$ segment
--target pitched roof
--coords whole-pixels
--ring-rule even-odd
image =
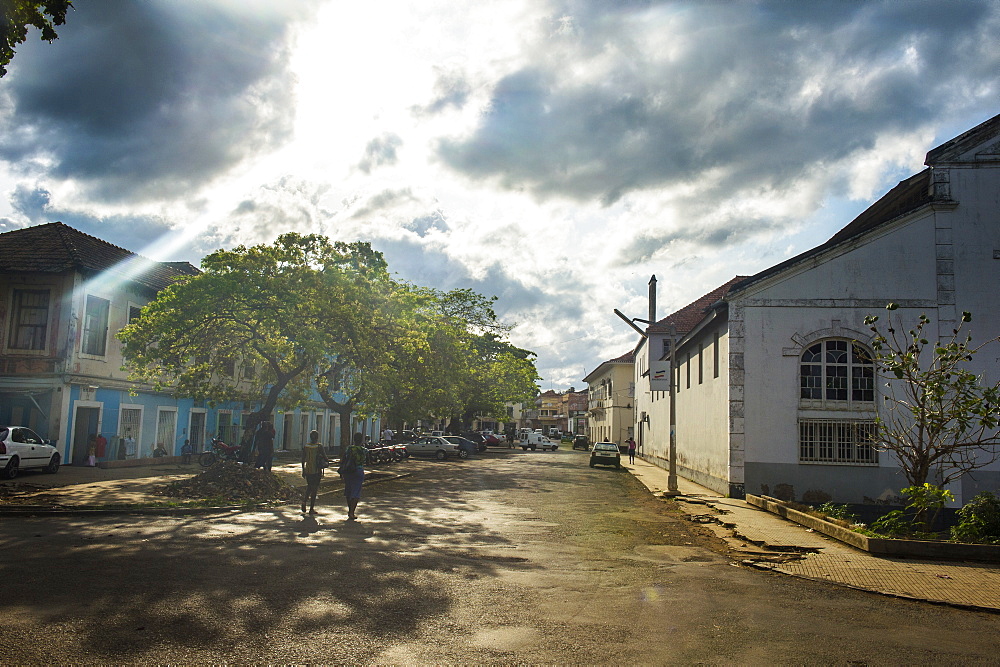
[[[0,272],[25,272],[60,273],[71,270],[86,272],[111,272],[147,288],[157,291],[169,286],[177,277],[198,274],[198,269],[185,262],[156,262],[70,227],[60,222],[54,222],[12,231],[0,234]]]
[[[595,376],[600,371],[607,366],[614,365],[622,365],[634,363],[634,351],[630,350],[624,354],[612,359],[602,362],[593,370],[582,379],[589,384],[589,379]]]
[[[647,328],[647,332],[663,333],[669,331],[671,325],[676,326],[676,333],[682,336],[693,330],[704,317],[707,310],[726,295],[734,285],[746,279],[746,276],[737,276],[684,307],[659,320]]]
[[[935,197],[933,185],[933,164],[955,159],[961,154],[970,150],[980,144],[1000,136],[1000,114],[990,119],[933,149],[926,154],[925,163],[929,168],[904,179],[824,243],[747,278],[739,284],[733,286],[732,292],[741,290],[761,280],[898,218],[911,213],[935,201],[946,201],[945,197]]]

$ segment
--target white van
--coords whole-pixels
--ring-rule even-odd
[[[524,451],[530,450],[535,451],[537,447],[544,451],[549,450],[554,451],[558,449],[558,443],[547,438],[540,433],[532,432],[527,435],[526,439],[521,439],[521,446]]]

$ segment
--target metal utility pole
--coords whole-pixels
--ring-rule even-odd
[[[675,361],[676,357],[675,350],[677,340],[675,324],[670,324],[670,352],[669,356],[670,364],[669,411],[669,448],[668,489],[664,494],[672,496],[680,495],[677,485],[676,464],[676,388],[675,384],[676,372]]]

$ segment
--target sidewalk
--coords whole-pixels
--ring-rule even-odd
[[[125,506],[164,503],[173,499],[153,493],[155,488],[175,480],[189,478],[203,469],[196,463],[165,462],[138,466],[106,469],[97,467],[77,466],[64,466],[54,475],[37,472],[24,472],[13,480],[0,482],[0,492],[4,487],[29,488],[29,496],[14,504],[0,503],[0,516],[13,513],[22,514],[34,509],[42,511],[53,508],[66,511],[81,511]],[[292,487],[305,487],[300,463],[280,459],[275,461],[272,471]],[[343,490],[342,482],[335,472],[327,472],[320,487],[320,495]],[[190,511],[211,511],[215,508],[197,508]],[[183,511],[183,508],[163,508],[167,511]],[[381,473],[373,469],[372,475]]]
[[[876,557],[752,506],[742,500],[729,498],[678,476],[678,506],[695,520],[708,525],[737,552],[745,555],[742,564],[781,573],[901,598],[921,600],[980,610],[1000,611],[1000,566],[989,564]],[[635,477],[655,495],[667,490],[668,471],[638,458],[635,463],[627,466]]]

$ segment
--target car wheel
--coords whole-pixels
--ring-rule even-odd
[[[52,474],[57,472],[60,466],[60,458],[58,454],[54,454],[50,460],[49,464],[44,468],[44,472]]]
[[[465,450],[460,450],[458,454],[459,458],[462,459],[467,459],[469,455],[469,453]]]
[[[558,449],[558,445],[554,445],[556,446],[552,446],[551,449],[552,451],[556,451]]]
[[[16,456],[11,458],[3,473],[3,477],[7,479],[14,479],[17,475],[19,471],[19,461]]]
[[[532,446],[530,447],[531,451],[536,451],[536,447],[534,446]]]
[[[525,447],[522,447],[523,451],[528,451],[529,448],[527,446],[523,446]]]
[[[443,450],[437,450],[435,456],[437,460],[445,460],[447,456],[446,452]]]

